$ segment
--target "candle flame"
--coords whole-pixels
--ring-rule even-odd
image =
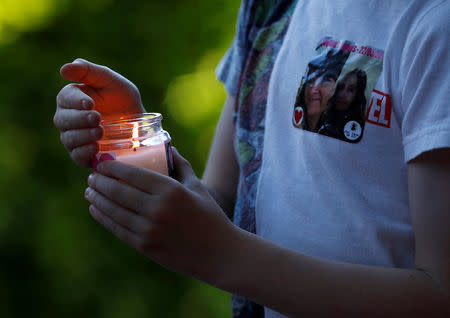
[[[135,121],[134,126],[132,132],[132,148],[135,150],[140,146],[140,142],[137,140],[135,140],[139,138],[139,136],[138,123],[136,122]]]

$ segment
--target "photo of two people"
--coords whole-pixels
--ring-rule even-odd
[[[297,93],[292,120],[295,127],[356,144],[362,139],[365,121],[367,101],[381,71],[382,62],[372,58],[338,48],[330,48],[320,45],[317,49],[318,55],[309,63]],[[345,41],[343,46],[350,46]]]

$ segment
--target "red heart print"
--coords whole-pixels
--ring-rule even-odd
[[[298,124],[301,120],[303,116],[303,111],[300,107],[300,109],[295,109],[294,115],[295,123]]]

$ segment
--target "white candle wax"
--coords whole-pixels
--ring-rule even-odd
[[[163,174],[168,175],[168,169],[167,162],[165,144],[158,144],[160,145],[144,146],[139,147],[132,149],[125,149],[119,150],[115,152],[116,160],[128,164],[152,170]]]
[[[146,146],[142,146],[135,148],[121,149],[109,152],[99,152],[96,156],[93,162],[93,166],[94,172],[99,163],[106,160],[117,160],[124,163],[152,170],[168,176],[168,167],[165,144],[157,144],[159,145]]]

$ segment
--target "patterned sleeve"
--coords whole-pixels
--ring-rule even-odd
[[[248,36],[251,24],[250,17],[250,9],[253,4],[254,0],[243,0],[240,7],[239,11],[235,37],[230,47],[216,69],[216,74],[219,80],[223,82],[228,93],[234,97],[236,94],[238,80],[244,65],[250,46],[250,41]]]
[[[230,47],[216,69],[216,73],[219,80],[223,82],[227,91],[230,95],[235,96],[237,92],[239,79],[247,61],[250,52],[262,30],[264,30],[283,18],[289,10],[293,9],[292,5],[297,0],[242,0],[238,16],[235,38]]]
[[[450,7],[449,2],[443,1],[428,11],[412,29],[405,46],[400,68],[399,82],[402,93],[401,100],[403,116],[402,125],[402,131],[404,147],[404,161],[407,162],[424,152],[439,148],[445,148],[450,147],[450,108],[449,104],[450,80],[448,73],[450,66],[450,56],[448,45],[450,25],[449,21]]]
[[[296,0],[243,0],[240,8],[236,36],[230,48],[216,70],[219,80],[223,81],[229,94],[236,97],[235,111],[233,117],[236,131],[235,140],[236,152],[240,168],[240,177],[234,214],[234,223],[244,230],[255,233],[255,204],[254,195],[261,165],[265,111],[270,75],[277,55],[280,49],[293,11],[295,7]],[[264,307],[238,295],[232,294],[232,306],[233,318],[264,318]]]

